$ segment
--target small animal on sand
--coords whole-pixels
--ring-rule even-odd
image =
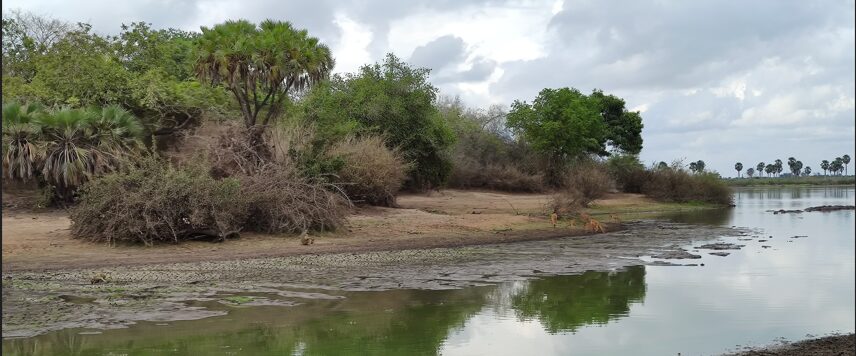
[[[554,210],[550,215],[550,219],[553,227],[554,229],[557,225],[558,219],[558,215],[556,211]]]
[[[304,230],[301,235],[301,239],[300,240],[302,245],[308,245],[313,244],[315,239],[307,234],[306,230]]]

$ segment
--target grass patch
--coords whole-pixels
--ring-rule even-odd
[[[246,296],[231,296],[223,298],[223,300],[233,304],[239,304],[237,305],[248,303],[254,301],[255,299],[254,297]]]

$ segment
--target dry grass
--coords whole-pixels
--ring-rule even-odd
[[[540,174],[535,175],[526,173],[513,166],[494,164],[489,164],[483,165],[463,159],[455,162],[448,184],[451,187],[467,189],[487,189],[511,192],[541,192],[545,190],[544,183],[544,177]]]
[[[550,209],[560,215],[572,215],[578,213],[580,209],[588,207],[591,202],[604,196],[614,189],[615,183],[607,170],[604,166],[594,163],[580,163],[568,171],[563,180],[561,190],[555,194],[550,203]]]
[[[350,137],[336,143],[330,148],[326,154],[329,158],[341,158],[345,164],[338,170],[338,180],[345,191],[352,201],[384,206],[395,206],[395,197],[402,186],[412,165],[405,161],[400,151],[396,149],[389,149],[381,136],[370,135],[358,138]]]

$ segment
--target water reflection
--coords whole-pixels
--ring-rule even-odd
[[[631,303],[642,301],[645,295],[645,266],[635,266],[621,272],[608,273],[596,272],[587,272],[581,275],[562,276],[532,281],[523,291],[512,298],[512,305],[520,319],[538,319],[549,333],[565,332],[574,332],[580,327],[591,324],[604,324],[613,319],[627,315]]]
[[[69,329],[27,339],[8,339],[3,341],[4,355],[87,355],[118,354],[138,355],[159,354],[200,355],[231,353],[254,355],[360,355],[364,354],[399,355],[436,355],[449,335],[462,328],[473,315],[486,310],[506,310],[510,316],[540,321],[545,330],[553,333],[576,330],[590,324],[602,324],[627,315],[631,303],[642,301],[645,295],[645,266],[637,266],[616,273],[588,272],[581,275],[549,277],[522,283],[444,291],[418,291],[414,290],[353,293],[343,300],[310,302],[298,307],[277,307],[235,308],[225,317],[173,323],[168,327],[145,322],[130,329],[109,330],[97,335],[79,335],[80,330]],[[490,298],[503,293],[510,298]]]
[[[709,209],[690,211],[676,212],[662,215],[657,218],[668,220],[679,223],[694,224],[719,225],[724,225],[733,218],[734,210],[730,208],[718,208],[716,209]]]

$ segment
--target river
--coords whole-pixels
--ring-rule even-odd
[[[746,245],[723,258],[698,249],[701,259],[687,261],[704,266],[634,266],[609,272],[590,272],[447,290],[420,290],[354,291],[337,293],[333,299],[307,298],[295,306],[228,306],[202,301],[199,306],[228,311],[227,315],[191,321],[140,322],[128,328],[109,330],[64,329],[33,337],[3,339],[3,355],[434,355],[677,355],[711,355],[785,340],[796,340],[835,332],[854,333],[854,235],[854,211],[812,212],[797,214],[774,214],[768,210],[801,209],[815,205],[854,204],[854,187],[737,188],[734,209],[700,211],[661,217],[676,222],[756,229],[755,239],[732,237],[727,241]],[[688,251],[698,244],[687,244]]]

